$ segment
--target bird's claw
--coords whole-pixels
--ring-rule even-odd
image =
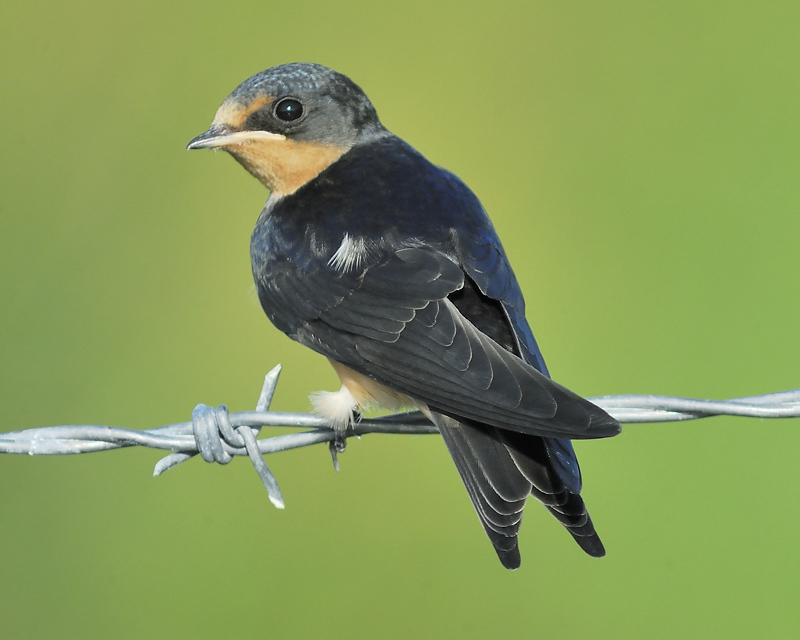
[[[334,440],[329,442],[329,450],[335,471],[339,473],[338,453],[344,452],[346,447],[346,438],[343,433],[337,432]]]
[[[339,471],[338,453],[342,453],[346,450],[347,442],[347,435],[348,427],[352,432],[352,427],[361,419],[362,413],[355,411],[351,417],[350,424],[345,428],[340,428],[334,427],[334,439],[329,442],[329,451],[331,456],[335,471]]]

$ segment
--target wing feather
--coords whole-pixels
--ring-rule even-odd
[[[465,272],[448,255],[429,247],[408,247],[386,255],[358,273],[340,273],[324,268],[301,277],[279,274],[260,288],[280,304],[271,304],[277,326],[291,325],[287,333],[306,345],[382,383],[447,414],[529,434],[568,438],[593,438],[614,435],[619,431],[617,423],[594,405],[550,380],[547,376],[476,328],[447,297],[465,286]],[[488,272],[497,269],[497,257],[490,253]]]

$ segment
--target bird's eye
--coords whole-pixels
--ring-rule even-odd
[[[277,118],[284,121],[290,122],[296,120],[302,116],[304,111],[303,106],[298,100],[291,98],[285,98],[278,102],[274,111]]]

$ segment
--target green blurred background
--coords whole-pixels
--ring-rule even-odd
[[[0,11],[2,147],[0,151],[0,431],[60,424],[105,424],[142,429],[188,419],[195,403],[227,403],[233,411],[253,408],[264,372],[280,361],[285,367],[273,408],[306,412],[309,391],[336,388],[335,376],[323,359],[290,342],[270,326],[256,303],[249,267],[248,235],[268,193],[225,154],[186,153],[186,141],[207,128],[219,103],[240,81],[264,68],[293,60],[319,61],[351,76],[372,98],[385,124],[436,162],[456,172],[477,192],[495,221],[526,293],[529,317],[555,378],[582,394],[647,393],[724,398],[800,387],[798,316],[800,204],[800,4],[740,2],[251,2],[199,3],[146,0],[138,3],[68,2],[5,3]],[[245,460],[217,468],[195,460],[155,480],[149,475],[159,453],[138,449],[75,457],[0,457],[0,635],[7,638],[471,638],[524,637],[579,638],[797,637],[798,629],[800,422],[717,418],[694,423],[630,426],[614,440],[578,443],[589,507],[609,552],[605,560],[588,559],[539,505],[530,504],[521,535],[523,567],[513,574],[502,569],[482,532],[442,442],[434,437],[371,436],[351,443],[337,475],[323,446],[276,455],[269,459],[286,496],[287,510],[275,511]]]

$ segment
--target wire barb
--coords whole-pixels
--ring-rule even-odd
[[[267,492],[270,500],[276,508],[285,509],[283,496],[276,479],[263,459],[256,437],[261,427],[238,426],[233,428],[227,408],[224,404],[215,409],[199,403],[192,412],[192,429],[197,449],[204,461],[211,463],[227,464],[244,449],[249,457]],[[276,387],[281,369],[281,365],[277,365],[266,376],[256,407],[256,412],[268,412]],[[154,471],[154,477],[192,457],[197,453],[173,453],[160,460],[156,465]]]
[[[262,457],[267,454],[323,443],[335,447],[341,436],[328,426],[326,419],[309,414],[269,411],[281,369],[279,364],[267,374],[254,411],[232,413],[222,404],[215,409],[199,403],[192,413],[191,421],[144,431],[92,425],[58,426],[0,434],[0,453],[35,455],[58,455],[86,453],[135,446],[172,451],[156,463],[153,474],[157,476],[199,454],[204,461],[226,464],[235,456],[248,456],[266,489],[270,500],[278,508],[284,508],[284,500],[276,479]],[[622,423],[649,423],[690,420],[722,415],[764,418],[785,418],[800,417],[800,389],[720,401],[655,395],[620,395],[589,398]],[[345,438],[371,433],[427,435],[439,432],[419,411],[353,421],[344,434]],[[256,439],[262,427],[287,427],[309,429],[301,432]]]

